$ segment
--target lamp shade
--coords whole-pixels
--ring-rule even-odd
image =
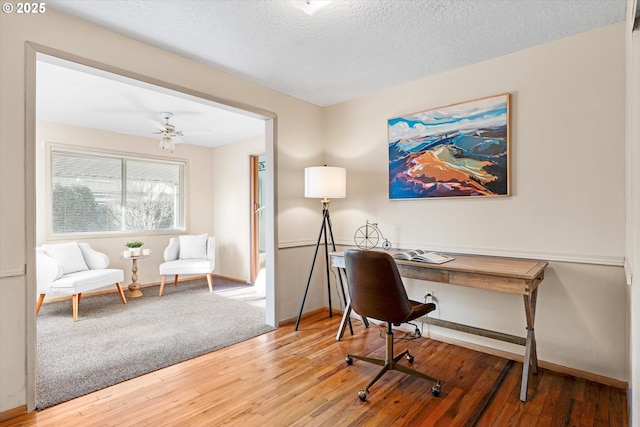
[[[309,167],[305,168],[305,197],[310,198],[346,198],[346,169],[338,167],[317,166],[315,167]]]

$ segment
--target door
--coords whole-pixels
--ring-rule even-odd
[[[264,177],[266,169],[265,155],[254,155],[250,157],[251,165],[251,207],[252,211],[251,218],[251,270],[250,275],[252,283],[255,283],[261,269],[265,269],[265,216],[264,193]]]

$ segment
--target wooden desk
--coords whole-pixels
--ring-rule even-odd
[[[437,319],[427,318],[427,323],[525,346],[520,399],[526,402],[529,370],[536,374],[538,366],[534,328],[538,285],[544,280],[544,271],[549,263],[535,260],[466,255],[453,255],[456,259],[442,264],[432,264],[400,260],[396,260],[400,274],[403,277],[470,287],[523,295],[527,328],[527,334],[525,338]],[[331,257],[333,266],[346,275],[344,252],[332,252]],[[346,306],[336,339],[342,338],[347,320],[351,313],[350,301]]]

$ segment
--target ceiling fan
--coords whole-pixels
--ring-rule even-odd
[[[175,126],[169,123],[169,120],[175,115],[170,112],[163,112],[159,113],[166,123],[162,123],[152,120],[152,122],[158,130],[152,133],[163,136],[158,146],[162,149],[169,149],[172,153],[175,148],[175,143],[181,143],[183,142],[179,137],[183,136],[183,132],[179,130],[176,130]]]

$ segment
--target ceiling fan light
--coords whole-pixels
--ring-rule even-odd
[[[162,150],[167,149],[171,151],[172,153],[175,148],[175,145],[171,138],[167,136],[164,136],[161,140],[159,145]]]

